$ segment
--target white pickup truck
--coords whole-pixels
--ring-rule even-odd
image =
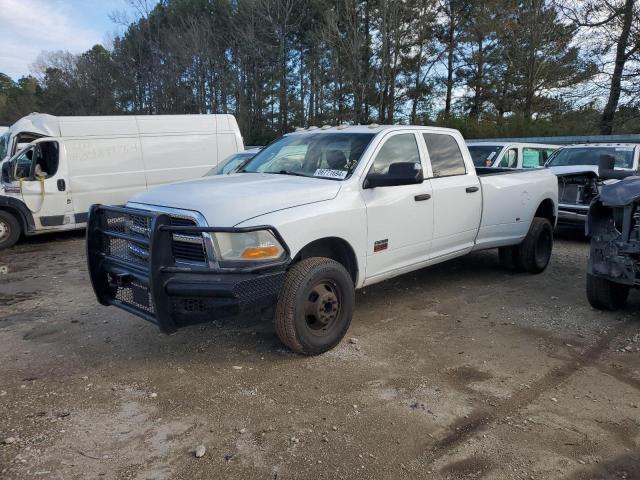
[[[260,151],[238,174],[210,177],[159,187],[135,196],[125,207],[92,206],[88,223],[87,252],[91,281],[100,304],[115,305],[158,325],[162,331],[170,333],[185,325],[209,321],[247,309],[275,305],[274,319],[277,335],[291,350],[310,355],[323,353],[338,344],[350,326],[356,289],[477,250],[498,248],[503,265],[537,274],[545,269],[552,253],[552,233],[557,217],[557,178],[545,168],[525,171],[475,167],[461,134],[455,130],[428,127],[371,125],[313,128],[286,135]]]

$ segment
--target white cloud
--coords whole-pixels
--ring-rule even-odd
[[[97,43],[101,43],[103,33],[80,25],[56,3],[45,0],[2,0],[0,8],[0,72],[5,73],[15,79],[29,73],[29,67],[43,50],[68,50],[73,53],[79,53],[86,50]]]

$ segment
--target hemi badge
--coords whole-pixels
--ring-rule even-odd
[[[387,249],[388,247],[388,239],[383,239],[385,240],[379,240],[374,242],[374,253],[376,253]]]

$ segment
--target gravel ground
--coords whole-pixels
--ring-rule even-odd
[[[633,291],[627,309],[613,314],[591,310],[583,294],[588,243],[569,235],[557,239],[551,266],[542,275],[512,274],[499,268],[496,252],[483,252],[394,279],[359,292],[352,327],[343,343],[326,355],[310,358],[294,355],[279,345],[266,313],[189,328],[167,337],[152,326],[117,309],[98,306],[94,299],[85,266],[82,234],[70,234],[31,239],[0,255],[0,477],[4,479],[35,478],[66,479],[102,478],[267,479],[308,478],[559,479],[640,478],[640,293]]]

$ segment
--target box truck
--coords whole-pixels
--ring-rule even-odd
[[[28,236],[47,232],[85,228],[89,206],[96,203],[125,204],[132,195],[157,185],[202,177],[227,156],[243,150],[243,140],[233,115],[181,115],[58,117],[36,113],[23,118],[10,127],[0,138],[1,177],[0,190],[0,250],[12,246],[23,235]]]

